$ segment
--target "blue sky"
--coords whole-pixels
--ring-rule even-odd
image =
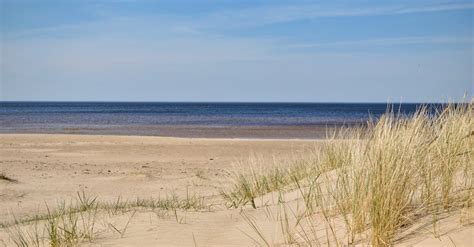
[[[474,84],[473,77],[473,19],[474,3],[470,1],[250,1],[211,0],[197,1],[68,0],[0,0],[1,63],[0,100],[135,101],[236,101],[335,102],[427,102],[461,99],[465,94],[472,98]]]

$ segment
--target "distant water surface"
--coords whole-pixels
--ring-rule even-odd
[[[311,103],[150,103],[96,102],[0,102],[0,132],[7,133],[74,133],[97,134],[151,135],[164,136],[214,137],[279,138],[320,138],[328,127],[333,127],[363,123],[372,118],[380,117],[389,108],[387,104]],[[403,114],[413,114],[421,104],[399,104],[393,106],[394,110]]]

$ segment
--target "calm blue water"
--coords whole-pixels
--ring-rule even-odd
[[[384,113],[387,108],[387,104],[357,104],[335,103],[128,103],[56,102],[0,102],[0,132],[58,131],[70,129],[86,129],[90,128],[101,129],[121,128],[130,130],[134,128],[168,126],[219,128],[258,126],[274,127],[279,126],[319,126],[348,124],[367,121],[370,116],[377,117]],[[396,110],[406,114],[414,113],[419,105],[417,104],[403,104],[394,106]]]

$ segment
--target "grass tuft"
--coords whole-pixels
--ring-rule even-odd
[[[185,221],[182,219],[178,219],[178,211],[182,210],[186,211],[191,210],[211,210],[210,206],[206,205],[203,197],[188,192],[185,198],[180,198],[176,195],[168,196],[164,198],[157,198],[129,200],[122,200],[120,197],[113,201],[109,202],[103,202],[99,200],[97,196],[90,195],[82,191],[77,193],[76,200],[70,203],[64,201],[60,202],[53,209],[46,205],[46,213],[31,216],[19,219],[15,218],[13,222],[3,222],[0,226],[6,228],[12,242],[17,246],[43,246],[46,244],[53,247],[60,246],[77,246],[86,241],[92,242],[98,232],[95,227],[99,215],[102,211],[110,216],[124,215],[128,212],[133,212],[124,226],[119,226],[116,224],[108,223],[109,228],[118,233],[123,238],[131,220],[139,208],[153,210],[168,211],[173,213],[179,223]]]

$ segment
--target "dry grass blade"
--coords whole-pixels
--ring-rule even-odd
[[[19,181],[8,176],[3,173],[0,173],[0,180],[3,180],[9,182],[16,183]]]

